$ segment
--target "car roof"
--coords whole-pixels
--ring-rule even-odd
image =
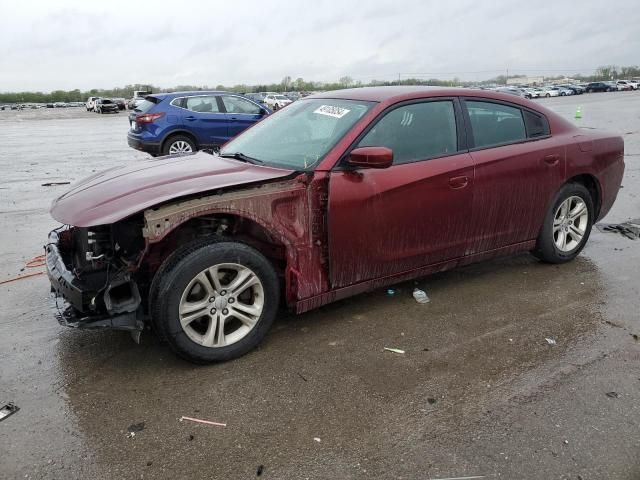
[[[484,90],[456,87],[403,86],[383,86],[381,87],[368,87],[348,89],[330,91],[309,96],[304,99],[338,99],[379,102],[389,104],[415,99],[434,97],[454,97],[459,96],[488,98],[518,104],[540,111],[547,110],[528,100],[514,95],[493,90]]]
[[[223,94],[227,94],[238,95],[233,92],[223,91],[177,91],[179,92],[174,92],[152,93],[145,96],[150,96],[159,98],[176,97],[192,95],[204,95]]]

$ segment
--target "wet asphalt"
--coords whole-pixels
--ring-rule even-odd
[[[137,346],[126,333],[73,331],[59,326],[53,318],[46,277],[41,275],[0,286],[0,403],[15,402],[21,411],[0,422],[0,478],[65,479],[253,479],[428,479],[477,476],[510,479],[640,479],[640,242],[594,229],[586,249],[574,262],[558,266],[546,265],[525,254],[474,265],[418,280],[432,301],[422,306],[411,297],[414,281],[397,285],[393,297],[383,290],[348,299],[300,316],[283,315],[258,350],[229,363],[198,368],[175,357],[148,332]],[[43,182],[76,181],[96,171],[147,157],[126,147],[127,114],[98,115],[79,109],[0,112],[0,220],[0,280],[43,270],[24,266],[33,257],[41,254],[48,230],[57,225],[48,215],[49,202],[67,186],[42,187]],[[619,198],[605,221],[612,223],[640,217],[640,92],[620,92],[538,100],[570,119],[581,105],[583,127],[608,129],[625,137],[626,171]],[[226,423],[226,428],[178,421],[182,415]],[[128,427],[143,422],[144,428],[128,439]],[[385,352],[384,347],[402,348],[404,354]]]

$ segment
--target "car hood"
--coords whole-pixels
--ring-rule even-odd
[[[50,212],[54,219],[64,224],[81,227],[110,224],[155,205],[184,196],[197,194],[226,187],[257,183],[288,176],[294,172],[289,170],[256,165],[219,157],[202,152],[178,157],[167,157],[134,163],[129,165],[110,169],[91,176],[75,184],[65,193],[53,201]]]

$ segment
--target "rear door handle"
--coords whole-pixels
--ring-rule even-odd
[[[469,177],[465,176],[455,176],[457,177],[453,177],[449,178],[449,186],[453,189],[459,189],[463,188],[467,186],[469,182]]]
[[[558,164],[560,159],[560,155],[556,154],[551,154],[544,157],[543,156],[543,161],[549,165],[556,165]]]
[[[191,121],[196,120],[196,117],[194,116],[189,116],[185,117],[185,120],[187,120]]]

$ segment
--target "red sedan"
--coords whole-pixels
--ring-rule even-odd
[[[281,304],[298,313],[368,290],[501,255],[529,251],[545,262],[559,263],[571,260],[585,247],[593,223],[604,216],[614,203],[624,172],[622,137],[580,129],[547,109],[524,99],[491,91],[411,87],[384,87],[345,90],[307,97],[270,116],[224,146],[216,158],[203,153],[180,157],[167,157],[107,171],[80,182],[52,203],[52,216],[67,226],[51,233],[47,247],[47,266],[53,288],[69,305],[58,318],[64,324],[87,328],[106,327],[140,332],[147,322],[182,356],[197,363],[225,360],[247,353],[267,334]]]

